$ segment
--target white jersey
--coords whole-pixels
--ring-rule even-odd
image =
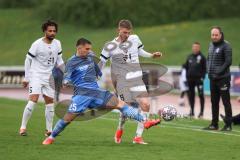
[[[62,58],[62,51],[61,44],[59,40],[54,39],[51,44],[48,44],[43,41],[43,38],[40,38],[34,42],[29,50],[28,55],[27,53],[28,58],[31,58],[31,66],[29,71],[29,75],[26,75],[28,79],[29,78],[33,78],[48,79],[52,73],[52,71],[57,62],[58,66],[59,64],[58,63],[63,63]]]
[[[123,60],[128,63],[139,63],[139,54],[138,50],[141,48],[143,48],[143,45],[141,41],[137,35],[131,35],[127,38],[129,39],[125,42],[121,43],[116,40],[116,38],[114,39],[110,42],[106,43],[106,46],[105,44],[104,48],[101,53],[101,57],[100,57],[102,61],[106,61],[110,58],[112,62],[114,54],[115,55],[119,55],[120,54],[124,55],[124,59]]]
[[[101,53],[100,57],[101,61],[106,62],[110,57],[111,63],[111,73],[114,73],[114,78],[118,81],[123,81],[132,79],[137,78],[137,77],[141,79],[142,77],[142,70],[139,63],[139,49],[144,47],[141,41],[137,35],[130,35],[126,41],[122,43],[118,42],[116,38],[110,42],[106,43],[106,44]]]

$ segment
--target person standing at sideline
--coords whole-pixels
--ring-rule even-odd
[[[206,60],[205,56],[201,53],[201,47],[199,42],[194,42],[192,45],[192,53],[189,55],[185,64],[186,70],[187,83],[189,88],[188,94],[189,102],[191,108],[190,112],[190,116],[193,116],[194,118],[195,112],[194,114],[195,96],[195,87],[197,87],[199,97],[200,101],[200,112],[198,116],[198,118],[202,118],[203,117],[204,109],[205,98],[204,97],[204,91],[203,82],[205,77],[206,71]]]
[[[225,110],[225,123],[224,127],[220,130],[225,131],[231,131],[232,129],[231,121],[232,115],[232,108],[230,100],[230,79],[231,81],[230,67],[232,63],[232,49],[229,43],[230,42],[225,41],[224,39],[224,35],[222,30],[220,27],[216,26],[211,29],[211,39],[212,41],[209,46],[207,62],[207,71],[209,76],[210,82],[211,101],[212,105],[212,120],[211,124],[207,127],[204,129],[211,130],[218,130],[219,126],[218,127],[219,115],[219,105],[220,97],[221,97]]]

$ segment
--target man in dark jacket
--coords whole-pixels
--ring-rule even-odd
[[[211,37],[212,41],[210,44],[208,52],[209,52],[207,60],[207,64],[208,68],[207,69],[210,81],[211,100],[212,106],[212,120],[211,124],[207,127],[204,129],[211,130],[218,130],[219,112],[219,106],[220,96],[222,99],[225,110],[226,119],[226,123],[224,127],[223,126],[222,131],[230,131],[232,130],[231,123],[232,113],[232,109],[230,101],[230,91],[229,93],[231,76],[230,73],[230,66],[232,62],[232,49],[230,45],[227,41],[224,40],[224,36],[222,31],[220,27],[213,27],[211,31]]]
[[[204,93],[203,82],[206,72],[206,60],[205,56],[201,53],[200,47],[200,43],[199,42],[195,42],[192,46],[192,54],[188,56],[187,60],[185,64],[187,80],[188,85],[189,89],[188,94],[190,106],[191,107],[190,116],[194,116],[194,112],[195,96],[195,87],[197,87],[200,100],[200,104],[201,108],[198,117],[201,118],[203,117],[204,107]]]

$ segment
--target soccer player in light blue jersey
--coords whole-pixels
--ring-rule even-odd
[[[84,112],[86,109],[90,108],[90,109],[103,107],[109,109],[118,109],[123,115],[127,117],[143,123],[145,128],[147,129],[160,123],[160,120],[146,120],[143,115],[138,112],[138,109],[131,107],[124,102],[118,99],[117,97],[106,90],[100,89],[97,83],[97,77],[102,75],[102,74],[97,64],[93,61],[93,56],[89,55],[92,46],[90,41],[81,37],[77,42],[76,46],[77,50],[76,54],[71,57],[68,61],[66,65],[66,69],[65,73],[64,82],[63,82],[66,87],[69,83],[73,84],[74,88],[74,94],[71,103],[65,116],[56,123],[53,131],[50,136],[45,139],[41,144],[48,145],[53,143],[57,135],[64,130],[64,128],[80,114]]]

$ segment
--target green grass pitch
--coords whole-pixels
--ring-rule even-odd
[[[0,160],[35,160],[42,159],[60,160],[64,159],[75,160],[107,159],[112,160],[122,159],[131,160],[131,159],[138,160],[202,160],[223,160],[238,159],[240,155],[239,149],[240,139],[240,127],[234,126],[233,132],[211,132],[203,131],[201,128],[208,125],[209,121],[199,120],[180,119],[169,122],[164,122],[159,126],[152,128],[144,133],[144,138],[150,144],[146,145],[138,145],[132,144],[132,139],[134,135],[136,127],[135,122],[131,121],[127,122],[122,144],[115,144],[113,140],[114,133],[117,125],[117,115],[113,113],[108,114],[98,119],[84,122],[74,122],[69,126],[65,130],[56,140],[54,144],[50,146],[43,146],[41,143],[44,139],[45,120],[44,115],[44,104],[38,104],[28,125],[28,136],[22,137],[18,135],[18,130],[20,125],[22,113],[26,102],[22,101],[0,98]]]

